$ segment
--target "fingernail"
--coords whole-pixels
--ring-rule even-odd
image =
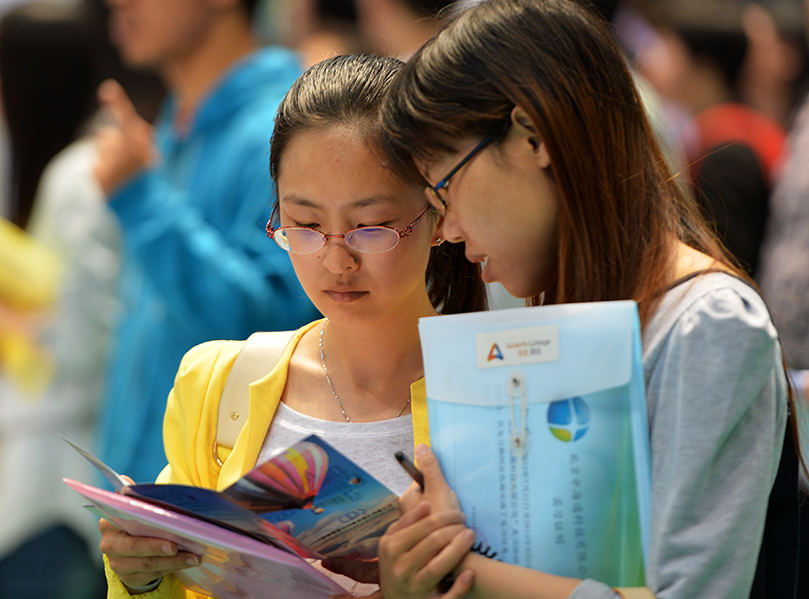
[[[174,550],[170,543],[164,543],[162,544],[161,545],[161,550],[164,554],[169,556],[174,555]]]
[[[196,556],[191,556],[186,559],[186,563],[190,566],[198,566],[200,562],[198,557]]]
[[[430,451],[428,446],[424,444],[421,444],[417,445],[414,452],[416,456],[424,455]]]
[[[470,542],[474,542],[476,538],[476,536],[475,532],[471,529],[466,529],[464,532],[464,539]]]
[[[474,574],[473,570],[465,570],[458,576],[457,581],[462,584],[467,585],[471,584],[473,582]]]

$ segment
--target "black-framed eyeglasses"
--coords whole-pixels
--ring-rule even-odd
[[[447,211],[447,205],[446,201],[441,195],[440,190],[448,185],[449,180],[468,162],[494,138],[494,134],[485,138],[472,149],[449,173],[434,186],[428,185],[425,189],[425,193],[430,204],[434,207],[440,216],[445,216]]]
[[[415,228],[432,206],[428,205],[410,224],[401,231],[390,227],[380,226],[359,227],[348,231],[342,234],[325,234],[313,228],[297,226],[273,227],[272,224],[278,207],[277,203],[266,226],[267,235],[275,241],[282,249],[295,254],[311,254],[325,246],[329,238],[342,238],[348,246],[357,251],[368,254],[380,254],[394,249],[401,239],[411,234]]]

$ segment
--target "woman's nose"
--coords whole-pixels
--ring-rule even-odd
[[[358,266],[359,261],[355,253],[346,243],[344,239],[336,238],[329,238],[323,250],[325,253],[323,259],[323,265],[331,272],[338,274],[350,270],[355,270]]]

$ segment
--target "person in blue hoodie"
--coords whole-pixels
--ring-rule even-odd
[[[318,316],[298,283],[286,253],[266,243],[263,226],[270,210],[269,141],[276,106],[301,71],[295,54],[278,47],[261,47],[250,27],[255,0],[110,0],[110,37],[129,66],[154,70],[165,82],[170,93],[153,128],[139,116],[120,86],[113,81],[104,82],[98,92],[116,124],[98,135],[98,158],[93,172],[122,228],[123,247],[119,322],[109,362],[105,396],[101,409],[97,452],[109,465],[139,481],[153,481],[165,463],[161,425],[166,399],[182,356],[192,346],[213,338],[244,338],[256,330],[294,329]]]

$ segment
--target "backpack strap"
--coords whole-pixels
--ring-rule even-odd
[[[265,376],[274,368],[296,331],[277,331],[275,332],[255,332],[244,343],[233,364],[220,399],[218,414],[216,438],[213,445],[213,458],[220,467],[223,463],[218,456],[219,445],[233,448],[247,418],[249,410],[249,385]]]

